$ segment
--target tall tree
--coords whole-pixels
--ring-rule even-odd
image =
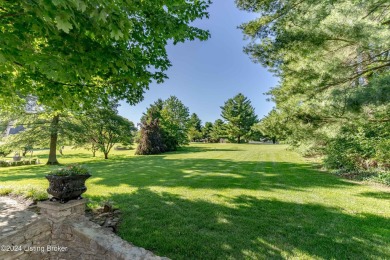
[[[274,109],[269,112],[267,116],[261,119],[259,123],[254,126],[254,128],[270,139],[271,139],[273,143],[276,143],[276,140],[283,140],[287,138],[289,136],[287,124],[287,121],[280,112],[275,109]]]
[[[202,123],[200,119],[196,113],[192,113],[189,120],[189,127],[193,127],[198,131],[200,132],[202,128]]]
[[[231,139],[235,139],[240,144],[242,137],[246,135],[250,130],[253,125],[257,122],[257,116],[252,106],[250,100],[240,93],[233,98],[229,99],[225,102],[224,106],[221,106],[221,115],[223,119],[227,121],[226,129],[227,133]]]
[[[7,137],[5,140],[8,146],[18,150],[30,147],[50,147],[50,150],[47,164],[52,165],[58,164],[57,156],[56,152],[59,144],[60,146],[72,142],[74,136],[79,130],[77,123],[73,115],[67,111],[60,113],[57,111],[50,111],[47,109],[39,112],[30,114],[26,113],[19,114],[16,118],[15,115],[12,119],[16,125],[23,126],[24,130],[16,134]]]
[[[64,109],[81,110],[92,108],[99,101],[108,102],[111,98],[124,99],[132,105],[142,100],[144,91],[153,80],[161,84],[167,77],[164,72],[171,66],[165,47],[170,40],[174,43],[197,39],[206,40],[209,36],[208,32],[190,25],[195,19],[208,17],[207,9],[209,1],[188,0],[171,1],[165,0],[157,2],[112,0],[102,1],[52,1],[39,0],[35,1],[2,1],[0,9],[0,87],[0,108],[9,109],[15,104],[23,104],[27,96],[37,97],[39,103],[59,112]],[[57,123],[60,119],[58,114],[52,116],[50,161],[56,162],[55,155]]]
[[[166,134],[164,137],[169,150],[176,150],[177,147],[188,143],[187,135],[188,131],[189,110],[176,96],[172,96],[163,102],[163,107],[161,111],[161,123],[164,130]]]
[[[245,10],[259,12],[262,16],[241,26],[243,33],[253,41],[244,49],[254,61],[266,66],[280,78],[279,85],[269,92],[280,114],[284,119],[289,132],[288,140],[293,145],[313,149],[331,159],[326,161],[343,161],[343,163],[335,163],[337,168],[365,167],[370,161],[375,160],[385,165],[384,157],[374,154],[381,154],[388,146],[385,140],[390,137],[389,127],[390,117],[390,32],[389,28],[390,20],[389,6],[387,1],[377,0],[304,1],[294,0],[281,1],[271,0],[260,1],[236,0],[238,7]],[[341,147],[350,147],[350,149],[341,149]]]

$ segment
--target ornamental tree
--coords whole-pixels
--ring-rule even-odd
[[[92,152],[97,149],[103,153],[105,159],[108,159],[108,155],[115,144],[119,143],[128,144],[132,143],[135,135],[136,129],[133,123],[127,119],[119,115],[118,116],[117,105],[113,105],[109,106],[102,106],[89,111],[78,117],[80,131],[76,140],[80,144],[86,144],[91,148]]]

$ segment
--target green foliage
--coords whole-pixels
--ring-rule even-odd
[[[160,154],[167,151],[167,147],[163,139],[163,133],[160,127],[158,118],[154,118],[156,119],[144,121],[140,126],[141,127],[140,132],[140,136],[135,154],[140,155]]]
[[[58,111],[54,111],[49,108],[45,108],[38,113],[28,113],[24,112],[14,116],[13,119],[16,125],[22,125],[25,129],[16,134],[10,136],[5,140],[7,144],[15,149],[20,149],[24,150],[33,147],[48,147],[50,140],[50,133],[54,130],[51,126],[52,119],[54,115],[58,114],[60,117],[59,123],[56,130],[57,130],[59,136],[58,143],[62,145],[70,141],[72,137],[72,128],[74,124],[74,119],[72,114],[69,110],[65,110],[61,113]]]
[[[382,166],[388,163],[388,148],[390,112],[390,58],[389,54],[390,38],[388,5],[383,1],[370,0],[362,1],[343,0],[339,1],[300,1],[290,0],[281,2],[272,0],[259,1],[237,0],[238,8],[261,13],[261,18],[253,20],[240,26],[243,32],[252,42],[244,49],[254,61],[266,66],[280,78],[279,85],[267,93],[276,104],[276,109],[260,122],[259,127],[264,134],[277,139],[284,139],[307,155],[323,155],[327,167],[358,171]]]
[[[223,119],[227,121],[226,132],[231,139],[236,141],[236,142],[240,143],[242,137],[248,139],[248,134],[252,127],[257,121],[257,117],[249,99],[240,93],[234,97],[230,99],[225,102],[224,106],[221,106],[221,115]]]
[[[158,131],[162,138],[165,147],[158,150],[175,151],[180,145],[188,144],[189,119],[189,110],[176,96],[172,96],[164,101],[160,99],[158,100],[148,108],[146,112],[141,119],[142,125],[149,125],[153,129],[157,129],[157,126],[150,125],[152,121],[158,119],[158,128],[162,128]],[[141,141],[143,138],[141,132]]]
[[[188,137],[189,141],[193,142],[201,140],[203,136],[201,131],[198,131],[196,128],[191,126],[191,127],[188,128]]]
[[[90,174],[90,170],[84,166],[82,165],[74,164],[70,164],[72,165],[67,165],[66,167],[62,167],[51,171],[48,175],[65,176],[86,175],[88,175]]]
[[[177,147],[181,145],[188,144],[188,140],[187,136],[189,120],[189,110],[176,96],[172,96],[163,102],[163,106],[161,112],[161,124],[163,129],[165,133],[164,139],[169,140],[167,144],[168,150],[176,150]]]
[[[370,123],[365,122],[360,124],[352,123],[343,126],[338,134],[335,138],[330,139],[328,145],[326,146],[324,163],[329,168],[342,169],[346,171],[350,171],[362,169],[367,170],[380,167],[390,168],[389,161],[390,163],[390,147],[389,142],[390,138],[390,134],[388,130],[390,128],[390,124],[388,122],[385,127],[380,128]]]
[[[8,149],[10,148],[4,145],[0,145],[0,157],[5,157],[9,155],[12,151],[11,149]]]
[[[48,194],[45,189],[39,188],[29,185],[24,185],[21,187],[18,186],[14,187],[1,187],[0,185],[0,196],[14,195],[22,197],[26,199],[31,199],[34,201],[40,201],[47,200],[48,198]]]
[[[216,119],[213,125],[212,123],[212,127],[210,133],[210,140],[213,142],[220,142],[221,139],[226,138],[227,138],[226,129],[226,125],[221,119],[217,119],[217,121]]]
[[[208,142],[210,142],[212,137],[211,135],[213,128],[213,124],[210,122],[206,122],[203,128],[202,129],[202,135],[203,139],[204,139]]]
[[[6,196],[12,193],[13,189],[11,188],[6,188],[0,187],[0,196]]]
[[[2,1],[0,12],[1,23],[0,28],[0,85],[0,104],[4,108],[16,103],[24,103],[19,99],[29,95],[37,96],[40,103],[60,110],[64,108],[81,109],[94,106],[98,100],[109,100],[110,98],[125,99],[131,104],[135,104],[142,99],[143,93],[152,81],[163,82],[166,77],[165,72],[171,65],[165,48],[169,40],[175,43],[196,39],[205,40],[210,36],[208,32],[190,25],[195,19],[208,17],[207,9],[210,1],[185,0],[171,1],[119,1],[115,0],[99,1]]]
[[[277,140],[284,140],[289,136],[289,132],[287,124],[289,122],[283,116],[281,112],[280,112],[275,109],[272,109],[266,117],[260,120],[260,122],[253,127],[255,130],[260,132],[268,138],[274,142]]]
[[[189,119],[187,129],[188,127],[188,139],[193,142],[196,141],[198,141],[202,139],[202,125],[201,121],[196,113],[192,113]]]
[[[77,117],[78,123],[77,125],[78,133],[74,133],[75,142],[79,145],[87,145],[93,152],[98,149],[104,153],[105,159],[108,159],[108,154],[116,143],[132,144],[136,129],[133,123],[127,119],[117,114],[118,113],[116,104],[110,104],[108,105],[99,105],[94,109],[89,110]]]

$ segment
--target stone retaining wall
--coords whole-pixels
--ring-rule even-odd
[[[38,203],[41,214],[40,216],[16,229],[8,232],[1,232],[0,239],[0,247],[2,244],[2,249],[0,252],[0,259],[89,259],[169,259],[156,256],[151,252],[133,245],[123,240],[110,231],[105,229],[90,221],[84,216],[85,208],[85,200],[74,200],[64,204],[49,201]],[[3,248],[5,246],[10,248]]]
[[[50,244],[52,234],[51,230],[50,223],[47,219],[38,219],[30,223],[11,232],[7,232],[5,235],[0,237],[0,246],[2,247],[0,251],[0,259],[42,259],[42,251],[46,251],[46,246]]]

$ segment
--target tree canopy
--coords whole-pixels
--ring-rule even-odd
[[[160,99],[158,100],[148,108],[146,112],[141,119],[141,137],[140,140],[149,140],[149,137],[145,138],[142,135],[150,133],[150,137],[154,140],[160,140],[160,134],[163,144],[164,142],[164,149],[160,149],[158,150],[170,151],[174,151],[180,146],[188,143],[188,129],[190,119],[189,110],[177,97],[172,96],[164,101]],[[151,151],[153,148],[148,148],[145,143],[144,151]],[[145,142],[150,144],[153,142]],[[156,132],[160,131],[160,133]]]
[[[390,29],[390,14],[388,1],[380,0],[301,1],[297,0],[280,1],[274,0],[257,1],[243,0],[236,0],[238,7],[244,10],[257,12],[262,16],[241,26],[242,31],[252,42],[244,49],[254,60],[269,68],[280,80],[279,85],[270,91],[271,98],[276,104],[277,112],[269,115],[268,123],[278,120],[282,121],[285,128],[276,131],[289,133],[287,138],[290,143],[303,148],[306,152],[325,155],[329,160],[337,163],[330,163],[331,167],[348,169],[357,168],[364,168],[371,159],[385,165],[383,157],[376,155],[390,149],[388,142],[390,135]],[[339,147],[351,147],[344,150]]]
[[[66,107],[76,109],[94,104],[99,98],[106,101],[110,98],[125,99],[131,104],[135,104],[142,99],[143,92],[151,81],[162,82],[167,77],[164,72],[171,65],[165,48],[169,40],[175,43],[195,39],[206,40],[209,36],[208,32],[190,25],[195,19],[208,17],[207,8],[210,4],[208,0],[148,1],[137,0],[133,1],[122,0],[92,1],[75,0],[69,1],[62,0],[50,1],[39,0],[37,1],[3,1],[0,10],[0,103],[3,108],[22,100],[18,98],[30,95],[37,96],[40,103],[56,109]]]

